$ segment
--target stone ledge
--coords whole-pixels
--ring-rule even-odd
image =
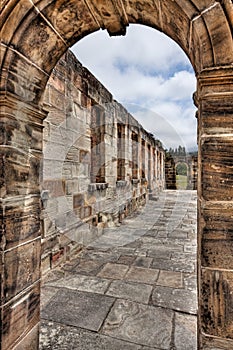
[[[109,184],[107,183],[92,183],[88,185],[88,192],[92,192],[104,190],[108,188]]]
[[[124,187],[127,185],[127,181],[125,180],[119,180],[116,182],[116,186],[117,188]]]

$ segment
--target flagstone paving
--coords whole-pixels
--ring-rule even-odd
[[[157,201],[151,200],[133,216],[125,219],[121,226],[105,229],[104,234],[82,250],[77,258],[58,268],[49,273],[43,281],[41,312],[42,318],[40,344],[40,350],[77,350],[147,350],[151,349],[164,350],[197,350],[197,344],[197,315],[196,251],[197,247],[196,228],[196,191],[164,191]]]

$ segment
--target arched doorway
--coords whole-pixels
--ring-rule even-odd
[[[1,103],[2,117],[1,140],[1,225],[2,229],[1,256],[2,287],[1,292],[2,349],[9,349],[18,344],[24,348],[37,349],[38,340],[40,277],[40,210],[39,167],[42,151],[42,121],[46,116],[46,112],[41,109],[40,103],[46,83],[53,68],[60,57],[72,44],[90,33],[100,29],[107,29],[110,35],[124,35],[128,23],[138,23],[153,27],[162,31],[178,43],[189,57],[197,76],[197,92],[194,99],[198,108],[199,156],[198,204],[199,248],[199,348],[232,348],[233,329],[232,296],[233,287],[232,278],[232,201],[233,197],[232,170],[233,143],[232,138],[232,79],[233,75],[232,24],[233,9],[231,0],[217,1],[154,1],[150,0],[134,1],[100,1],[63,0],[27,1],[4,0],[2,4],[1,59]]]

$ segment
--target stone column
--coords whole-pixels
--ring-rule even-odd
[[[199,311],[200,349],[211,349],[215,348],[228,349],[233,348],[233,77],[233,68],[207,70],[198,76],[197,102],[199,109],[198,121],[199,145],[198,204],[199,239],[198,244],[199,262]]]
[[[137,162],[138,166],[137,173],[137,178],[140,179],[141,177],[142,160],[142,154],[141,139],[142,141],[140,131],[138,128],[137,133],[138,137],[137,142]]]
[[[1,280],[1,346],[1,350],[18,349],[38,349],[38,344],[40,308],[40,261],[41,243],[40,212],[41,208],[39,175],[41,167],[42,147],[42,122],[46,115],[44,111],[39,111],[38,107],[27,104],[12,95],[5,94],[0,95],[1,115],[0,140],[0,179],[1,183],[0,194],[0,240],[1,248],[0,252],[1,258],[0,264]]]
[[[187,188],[185,189],[190,190],[194,189],[192,187],[193,172],[192,165],[192,159],[186,158],[187,170]]]

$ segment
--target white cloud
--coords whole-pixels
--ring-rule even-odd
[[[179,141],[187,147],[192,148],[196,146],[196,131],[195,108],[192,102],[192,95],[196,88],[196,80],[191,65],[184,53],[177,44],[159,32],[151,28],[138,25],[131,25],[126,36],[110,38],[106,31],[99,31],[83,39],[71,49],[77,57],[106,87],[113,95],[116,100],[127,106],[129,111],[133,110],[128,103],[133,103],[145,108],[148,113],[136,116],[147,130],[156,133],[156,137],[160,138],[168,148],[177,146]]]

